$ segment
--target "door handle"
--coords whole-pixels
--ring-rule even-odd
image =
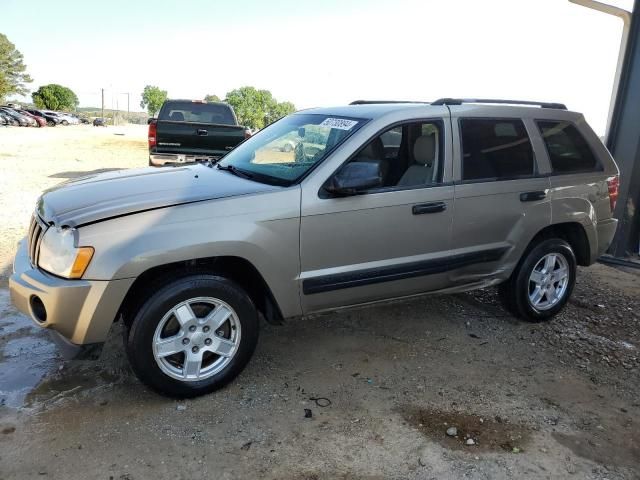
[[[197,131],[197,135],[202,136],[206,136],[208,135],[208,131],[205,129],[198,129]]]
[[[539,201],[545,199],[546,197],[546,192],[544,191],[533,191],[529,192],[525,192],[520,194],[520,201],[523,202]]]
[[[432,203],[428,203],[416,205],[412,206],[412,211],[413,215],[436,213],[441,212],[446,210],[446,204],[443,202],[434,202]]]

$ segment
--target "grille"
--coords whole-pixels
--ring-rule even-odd
[[[40,244],[44,233],[46,229],[46,224],[42,221],[38,215],[34,213],[29,228],[27,238],[27,244],[29,260],[32,266],[37,267]]]

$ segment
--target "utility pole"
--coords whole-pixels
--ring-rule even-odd
[[[130,93],[128,92],[123,92],[120,94],[127,95],[127,120],[125,121],[129,122],[130,120]]]
[[[101,111],[102,109],[101,118],[105,119],[104,118],[104,88],[102,88],[101,91]]]

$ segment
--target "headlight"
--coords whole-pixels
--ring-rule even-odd
[[[46,271],[58,276],[75,279],[81,278],[85,271],[93,255],[94,251],[93,247],[74,247],[75,235],[72,229],[59,229],[52,227],[45,232],[41,242],[38,263],[39,267]]]

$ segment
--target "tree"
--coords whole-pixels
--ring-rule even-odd
[[[40,87],[36,92],[32,93],[32,98],[34,103],[37,107],[52,110],[62,110],[66,109],[73,110],[78,106],[79,102],[75,93],[67,87],[56,84],[49,84]]]
[[[225,101],[231,105],[234,109],[238,118],[239,123],[251,128],[263,128],[267,125],[284,116],[295,111],[295,106],[289,102],[278,103],[277,101],[268,90],[259,90],[250,86],[246,86],[231,91],[227,93]]]
[[[213,94],[209,94],[205,96],[204,99],[207,102],[221,102],[221,100],[217,95]]]
[[[296,111],[295,105],[290,102],[286,101],[284,102],[276,103],[268,113],[268,123],[272,123]]]
[[[23,62],[23,56],[8,39],[5,35],[0,33],[0,102],[4,102],[7,96],[14,94],[23,95],[29,92],[24,83],[30,83],[33,79],[26,73],[26,67]]]
[[[146,85],[142,93],[142,100],[140,104],[141,108],[145,108],[148,112],[151,117],[154,117],[160,109],[162,105],[167,98],[167,90],[162,90],[156,86]]]

